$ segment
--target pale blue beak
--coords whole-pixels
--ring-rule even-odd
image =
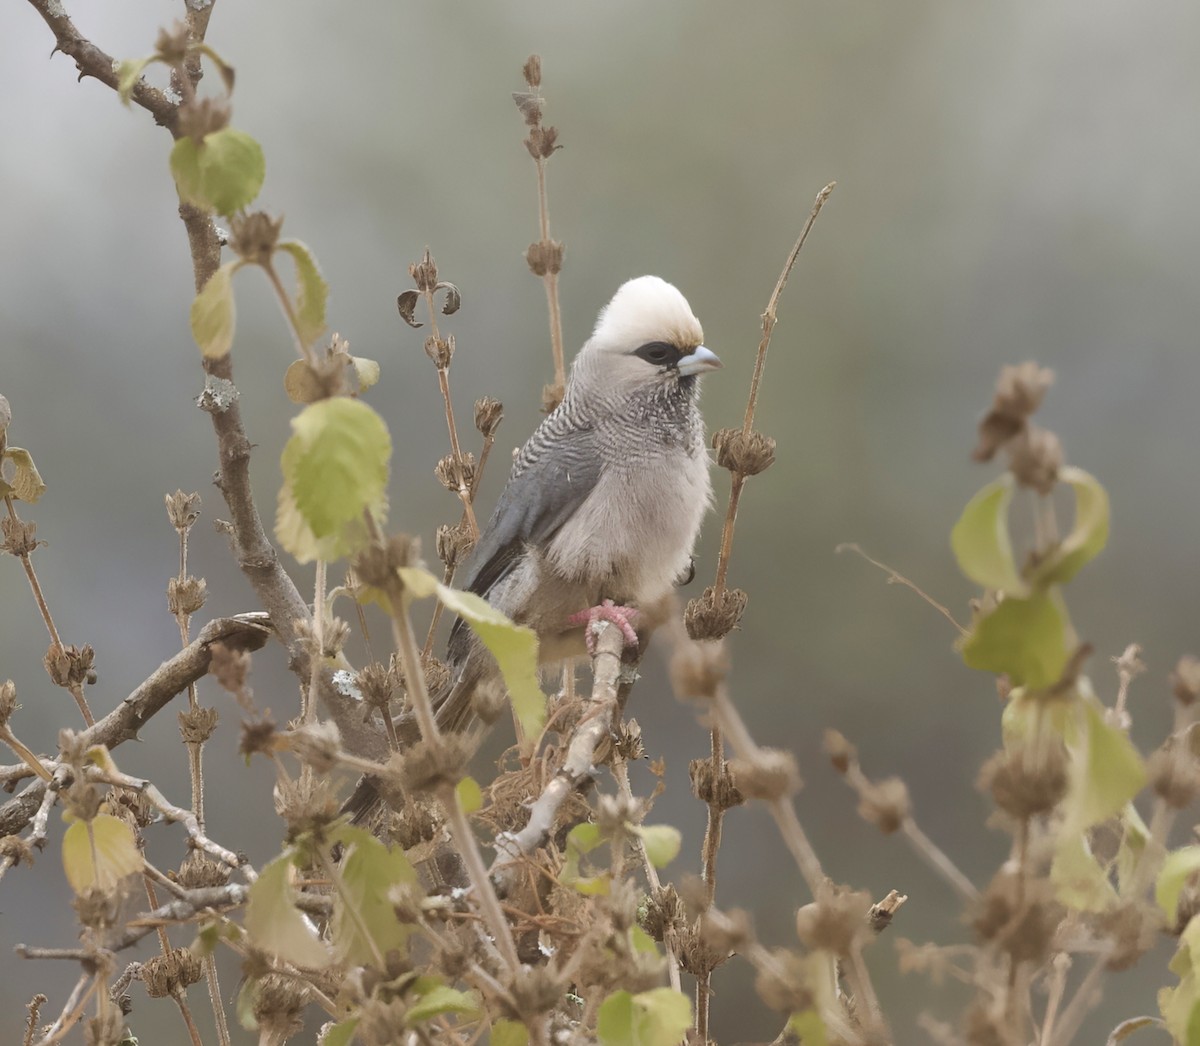
[[[682,376],[689,376],[721,368],[722,364],[719,358],[714,353],[704,346],[698,346],[688,355],[681,358],[677,364],[678,373]]]

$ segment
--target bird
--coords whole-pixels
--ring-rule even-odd
[[[710,466],[698,400],[701,376],[723,365],[704,342],[702,327],[681,291],[663,279],[649,274],[624,282],[600,312],[593,331],[576,356],[560,403],[547,415],[515,456],[510,477],[459,578],[460,586],[537,633],[542,667],[584,654],[594,620],[609,619],[635,644],[637,611],[667,595],[688,572],[702,520],[712,501]],[[433,697],[439,729],[463,732],[478,719],[494,718],[504,703],[503,681],[493,657],[460,618],[452,626],[447,647],[448,685]]]

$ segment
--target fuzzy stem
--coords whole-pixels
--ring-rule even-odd
[[[294,339],[299,356],[311,366],[316,366],[317,358],[311,347],[305,343],[300,331],[299,321],[292,302],[272,262],[268,259],[260,264],[268,277]]]

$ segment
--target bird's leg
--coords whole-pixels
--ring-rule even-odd
[[[620,628],[628,645],[638,646],[638,638],[634,626],[639,614],[638,608],[617,605],[610,599],[604,599],[601,604],[570,616],[567,620],[571,626],[585,625],[585,639],[589,653],[594,655],[596,639],[591,626],[600,621],[609,621]]]

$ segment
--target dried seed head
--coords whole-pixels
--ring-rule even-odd
[[[1200,695],[1200,659],[1192,655],[1184,655],[1178,662],[1174,671],[1170,677],[1172,692],[1176,700],[1183,705],[1192,705]]]
[[[401,533],[388,537],[383,545],[373,544],[355,556],[352,566],[357,577],[363,584],[378,588],[389,594],[398,594],[401,584],[397,571],[401,568],[420,566],[419,539]]]
[[[254,754],[260,752],[268,755],[277,749],[278,737],[274,721],[268,713],[260,718],[242,721],[240,740],[238,750],[248,760]]]
[[[700,598],[689,600],[685,610],[684,623],[689,636],[694,640],[721,639],[738,626],[748,602],[748,595],[740,589],[725,589],[718,598],[715,588],[711,586],[705,589]]]
[[[727,956],[737,953],[744,954],[753,946],[755,939],[751,919],[747,912],[737,908],[724,912],[711,907],[701,917],[698,932],[699,937],[706,947],[716,954]]]
[[[65,647],[52,643],[43,658],[43,664],[52,681],[60,687],[69,688],[85,683],[91,684],[95,682],[93,667],[95,656],[93,648],[89,645],[85,645],[81,648],[73,644]]]
[[[17,702],[16,686],[12,680],[6,680],[0,687],[0,729],[6,729],[13,713],[20,707]]]
[[[227,97],[221,96],[194,97],[178,106],[177,127],[180,135],[189,137],[199,146],[206,136],[221,130],[229,125],[231,114],[231,106]]]
[[[1162,928],[1162,917],[1158,909],[1151,904],[1132,902],[1111,909],[1096,916],[1095,927],[1098,934],[1109,939],[1114,948],[1106,965],[1108,969],[1118,971],[1130,968],[1156,944]]]
[[[147,993],[152,999],[178,995],[190,985],[197,982],[203,975],[202,961],[189,949],[180,947],[165,954],[154,955],[142,964],[141,979],[145,985]]]
[[[990,461],[997,450],[1024,429],[1028,419],[1038,408],[1047,390],[1054,380],[1054,371],[1041,368],[1032,360],[1019,365],[1002,367],[997,383],[992,407],[979,425],[979,442],[972,455],[975,461]]]
[[[210,658],[209,672],[216,680],[219,685],[230,694],[239,695],[244,691],[251,666],[251,651],[234,649],[220,642],[215,642],[209,645]]]
[[[398,674],[378,662],[371,662],[358,672],[355,677],[355,682],[366,704],[387,714],[391,698],[399,684]]]
[[[634,718],[615,725],[612,739],[613,747],[619,757],[628,762],[635,762],[645,758],[646,751],[640,726]]]
[[[736,785],[728,764],[722,764],[720,771],[715,771],[711,759],[695,759],[689,763],[689,772],[693,793],[701,802],[723,811],[745,803],[745,797]]]
[[[185,494],[181,489],[177,489],[175,493],[165,495],[165,501],[167,513],[172,526],[181,533],[189,531],[198,519],[201,509],[201,496],[196,492]]]
[[[230,246],[239,257],[252,263],[263,265],[269,264],[278,242],[284,218],[273,218],[264,212],[256,211],[231,218],[230,228]]]
[[[656,941],[661,943],[672,930],[680,930],[688,921],[684,905],[673,885],[668,883],[653,890],[640,907],[638,915],[638,922],[642,929]]]
[[[725,428],[713,433],[712,445],[716,451],[716,459],[719,466],[732,472],[747,476],[757,475],[770,466],[775,460],[776,440],[756,431],[745,433],[740,429]]]
[[[503,417],[503,405],[499,400],[485,396],[476,400],[474,406],[474,422],[475,426],[485,439],[492,440]]]
[[[863,819],[873,824],[884,834],[890,834],[900,829],[910,815],[911,805],[906,785],[899,777],[890,777],[878,782],[870,782],[860,788],[858,812]]]
[[[553,153],[563,147],[557,144],[558,130],[555,126],[543,126],[539,125],[531,126],[529,132],[523,143],[530,154],[535,160],[544,160],[550,158]]]
[[[174,616],[194,614],[202,608],[206,600],[206,579],[189,576],[182,579],[173,577],[168,580],[167,597],[169,612]]]
[[[424,340],[423,347],[426,354],[435,364],[439,370],[444,370],[449,367],[454,351],[455,344],[453,335],[443,338],[430,335]]]
[[[773,802],[791,795],[800,789],[802,783],[794,756],[788,751],[760,747],[751,757],[733,759],[727,764],[737,789],[743,796]]]
[[[542,277],[548,274],[558,274],[562,269],[565,252],[565,247],[563,243],[553,240],[531,243],[526,251],[525,256],[529,269],[535,276]]]
[[[1012,1033],[1013,1024],[1005,1014],[1002,1006],[982,995],[974,1000],[966,1012],[964,1028],[967,1046],[1017,1046]]]
[[[304,982],[295,977],[269,973],[257,981],[253,995],[253,1012],[255,1021],[266,1041],[282,1042],[304,1028],[303,1014],[310,998],[309,991]]]
[[[400,762],[400,777],[402,786],[407,793],[421,793],[433,791],[445,785],[453,786],[464,776],[467,763],[473,753],[473,745],[470,739],[461,734],[444,734],[437,744],[424,740],[407,748]]]
[[[814,1005],[814,994],[808,983],[809,969],[802,957],[789,950],[777,949],[772,951],[773,963],[759,967],[755,979],[755,989],[762,1000],[769,1008],[778,1012],[791,1013],[803,1012]]]
[[[303,775],[292,781],[280,780],[276,785],[273,797],[275,813],[287,824],[287,839],[291,841],[307,834],[322,835],[328,827],[341,817],[341,805],[329,776]]]
[[[1169,807],[1177,810],[1188,806],[1200,790],[1200,764],[1188,743],[1169,737],[1166,742],[1152,754],[1147,763],[1147,773],[1150,785]]]
[[[436,804],[423,801],[414,797],[404,802],[401,807],[388,822],[388,833],[402,848],[406,850],[433,839],[441,828],[440,812]]]
[[[119,889],[109,891],[93,887],[89,887],[73,899],[72,906],[80,922],[84,927],[99,931],[111,929],[122,921],[123,891]]]
[[[1057,482],[1058,474],[1064,463],[1064,456],[1060,440],[1054,433],[1029,423],[1009,444],[1010,470],[1020,486],[1031,488],[1043,495],[1051,493]]]
[[[178,715],[181,736],[184,742],[190,744],[202,744],[207,741],[215,730],[218,720],[218,712],[216,708],[210,707],[198,707],[193,710],[181,711]]]
[[[685,641],[676,642],[670,661],[670,676],[675,695],[681,699],[714,699],[729,670],[729,655],[722,641]]]
[[[177,876],[179,883],[187,889],[197,889],[223,886],[228,882],[233,870],[224,864],[211,859],[202,851],[195,849],[189,851],[181,863]]]
[[[541,86],[542,72],[541,59],[539,55],[535,54],[531,54],[523,67],[522,73],[526,83],[531,89],[535,89]]]
[[[476,467],[476,462],[473,453],[467,452],[461,455],[457,462],[452,454],[442,457],[435,467],[435,474],[439,480],[449,491],[457,493],[462,488],[470,490],[474,482]]]
[[[446,524],[439,526],[436,532],[436,548],[439,559],[450,569],[457,567],[467,556],[474,546],[475,540],[468,525],[464,520],[456,524]]]
[[[866,891],[855,891],[843,886],[828,885],[818,896],[817,900],[802,907],[796,915],[796,929],[801,942],[810,948],[827,950],[838,956],[847,956],[856,942],[862,940],[869,932],[868,914],[872,906],[871,895]]]
[[[3,535],[4,539],[0,546],[0,551],[7,552],[19,557],[25,557],[31,554],[40,545],[45,543],[35,539],[36,523],[7,516],[0,520],[0,531]]]
[[[409,265],[409,274],[413,278],[417,291],[423,294],[427,292],[432,293],[438,284],[438,273],[437,266],[427,246],[421,260]]]
[[[1015,872],[1003,870],[995,876],[980,900],[972,921],[973,928],[983,940],[994,944],[1010,954],[1016,961],[1030,961],[1039,967],[1048,957],[1052,947],[1054,935],[1063,915],[1063,909],[1054,901],[1052,888],[1048,880],[1024,878],[1024,883]]]
[[[13,866],[23,864],[32,865],[34,861],[34,853],[32,844],[21,836],[13,835],[0,836],[0,859],[8,860]]]
[[[620,795],[602,795],[597,798],[595,819],[604,837],[621,837],[629,834],[629,825],[639,823],[644,815],[644,806],[640,800],[632,796],[628,798]]]
[[[180,66],[189,53],[191,45],[191,40],[188,28],[184,22],[177,20],[168,28],[164,27],[159,30],[154,45],[155,51],[167,65]]]
[[[981,768],[977,784],[980,789],[990,792],[997,806],[1010,816],[1019,821],[1050,811],[1063,799],[1068,785],[1068,761],[1065,747],[1058,741],[1044,743],[1016,744],[995,753]]]
[[[88,1018],[84,1023],[84,1046],[122,1046],[122,1043],[127,1042],[125,1014],[121,1012],[119,1007],[107,1007],[98,1015]]]
[[[851,766],[857,764],[857,749],[840,732],[831,729],[825,731],[823,745],[826,753],[829,757],[834,768],[841,774],[845,774]]]
[[[514,973],[508,988],[508,994],[511,1001],[511,1016],[519,1020],[525,1020],[550,1011],[558,1004],[566,987],[548,966],[521,965]],[[502,1005],[508,1000],[500,999]]]
[[[336,725],[331,719],[323,722],[303,725],[292,730],[289,735],[289,743],[292,750],[299,759],[319,774],[327,774],[338,764],[341,753],[340,734]]]

